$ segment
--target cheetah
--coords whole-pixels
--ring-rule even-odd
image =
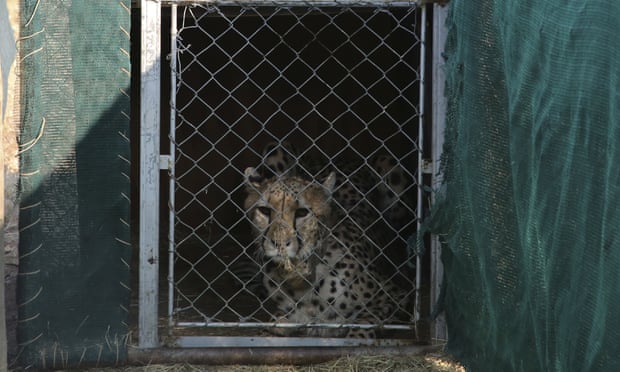
[[[274,141],[267,144],[264,148],[262,154],[262,162],[260,172],[263,176],[269,178],[275,176],[280,176],[286,174],[295,175],[297,172],[297,152],[293,146],[288,142],[280,142]]]
[[[379,196],[376,191],[388,190],[377,186],[379,180],[376,176],[377,172],[371,172],[366,165],[353,162],[344,164],[326,166],[315,161],[309,161],[307,157],[303,163],[299,160],[300,156],[294,147],[287,141],[274,141],[267,144],[262,151],[262,162],[257,172],[265,178],[280,177],[284,175],[303,176],[311,178],[324,179],[333,171],[336,175],[336,182],[333,193],[333,198],[336,214],[348,214],[356,216],[355,221],[362,229],[368,228],[379,216],[379,209],[388,206],[389,201],[385,201],[388,197]]]
[[[401,229],[414,219],[414,208],[410,190],[416,185],[412,178],[402,165],[392,156],[385,153],[375,156],[369,165],[353,163],[338,164],[338,166],[324,167],[317,163],[302,164],[298,161],[299,156],[294,146],[286,141],[272,141],[265,146],[262,153],[262,166],[260,173],[267,178],[276,176],[305,174],[319,178],[325,178],[329,171],[335,171],[337,175],[337,182],[334,194],[334,199],[343,212],[364,216],[365,221],[372,221],[380,215],[393,227]],[[363,227],[367,227],[366,223],[360,221]]]
[[[338,324],[370,324],[383,323],[395,318],[396,314],[408,305],[409,300],[403,290],[384,278],[374,267],[375,252],[357,222],[347,214],[336,213],[334,195],[337,183],[335,172],[330,172],[321,182],[290,174],[268,177],[251,167],[245,170],[245,186],[247,195],[244,206],[252,226],[258,253],[263,266],[263,284],[277,309],[274,320],[278,323],[317,324],[329,323]],[[357,337],[372,338],[376,336],[373,328],[316,327],[300,328],[279,327],[273,331],[281,335],[299,335],[321,337]]]
[[[397,229],[402,229],[414,219],[413,201],[411,199],[409,190],[414,186],[412,179],[403,167],[398,163],[394,157],[384,154],[376,157],[372,162],[373,168],[377,173],[380,178],[381,182],[378,182],[376,203],[381,215],[391,226]]]
[[[412,272],[415,268],[415,261],[407,241],[400,237],[408,237],[415,233],[416,225],[416,203],[414,190],[416,186],[415,179],[402,163],[389,153],[377,153],[368,163],[364,161],[353,161],[334,163],[319,162],[307,156],[301,156],[289,141],[273,141],[265,146],[260,171],[265,177],[273,177],[285,175],[302,175],[310,178],[323,179],[332,171],[336,173],[336,185],[333,193],[334,213],[341,216],[348,215],[375,247],[379,256],[381,269],[385,275],[392,277],[395,271],[400,271],[397,281],[411,283]],[[406,261],[406,268],[400,264]]]

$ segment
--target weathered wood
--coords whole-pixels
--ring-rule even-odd
[[[19,208],[17,192],[19,173],[19,162],[17,141],[20,113],[19,99],[20,93],[20,81],[17,70],[19,57],[15,42],[19,37],[19,0],[4,0],[0,6],[2,10],[0,19],[2,34],[0,38],[0,47],[3,51],[0,63],[0,147],[0,169],[4,170],[4,177],[0,177],[0,195],[5,196],[0,203],[0,223],[3,228],[0,232],[0,276],[1,280],[0,285],[0,370],[7,370],[7,364],[17,353],[16,331],[17,323],[17,309],[16,298],[18,259],[18,230]]]
[[[3,228],[0,231],[0,247],[2,247],[0,254],[0,343],[0,371],[7,371],[7,354],[6,319],[5,308],[6,310],[5,291],[5,267],[4,232],[4,197],[0,199],[0,224]],[[3,77],[5,71],[8,67],[3,65],[3,61],[0,57],[0,117],[4,117],[4,108],[6,104],[6,97],[4,97],[4,88],[7,83]],[[3,131],[3,125],[0,125],[0,148],[4,150]],[[0,195],[4,195],[4,178],[2,174],[0,177]],[[0,169],[4,170],[4,151],[0,151]],[[0,40],[0,48],[4,48],[2,41],[4,38]],[[0,13],[0,21],[4,18]],[[6,8],[0,10],[5,12]]]
[[[0,371],[7,371],[7,349],[8,351],[6,334],[5,297],[5,266],[4,251],[0,256],[0,276],[1,280],[0,291]],[[4,197],[0,201],[0,226],[4,226]],[[0,246],[4,247],[4,229],[0,229]],[[3,177],[0,177],[0,192],[4,194],[4,181]],[[3,165],[3,158],[2,151],[0,151],[0,165]],[[0,124],[0,144],[4,143],[1,141],[2,127]],[[2,102],[1,95],[0,97],[0,103]],[[0,84],[2,80],[0,77]]]
[[[432,78],[433,86],[432,109],[433,113],[432,156],[433,161],[432,188],[436,190],[442,185],[442,176],[440,172],[440,160],[443,148],[446,110],[447,102],[444,91],[445,82],[444,61],[443,54],[447,32],[445,24],[448,9],[444,6],[434,5],[433,16],[433,53]],[[431,241],[431,302],[436,303],[439,298],[444,273],[441,258],[441,246],[437,235],[433,235]],[[447,327],[443,313],[433,320],[431,327],[431,339],[437,342],[447,342]]]

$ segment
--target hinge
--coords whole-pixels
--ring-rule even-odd
[[[160,155],[159,165],[159,169],[162,170],[170,170],[171,168],[170,159],[170,155]]]
[[[423,161],[422,168],[422,172],[425,174],[433,174],[433,161],[429,159],[424,159]]]

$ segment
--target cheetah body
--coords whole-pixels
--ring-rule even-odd
[[[267,290],[268,298],[275,303],[277,310],[276,321],[280,323],[319,324],[327,323],[342,324],[383,322],[393,316],[403,299],[402,290],[386,279],[375,269],[376,250],[371,241],[364,238],[362,212],[373,209],[365,204],[363,198],[352,197],[340,202],[336,200],[337,190],[346,190],[357,185],[337,184],[336,173],[332,172],[321,183],[292,175],[264,177],[254,168],[247,168],[246,173],[246,195],[245,206],[256,237],[255,241],[264,266],[263,284]],[[277,328],[279,334],[292,335],[296,334],[326,337],[374,337],[374,330],[358,328],[282,328]],[[338,212],[347,208],[346,214]]]

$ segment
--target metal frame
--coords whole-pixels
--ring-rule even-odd
[[[159,238],[159,201],[160,155],[159,151],[160,141],[160,90],[161,68],[161,40],[160,27],[161,23],[160,2],[153,0],[141,0],[141,73],[140,80],[141,84],[140,115],[140,188],[139,277],[139,348],[151,348],[159,346],[158,327]]]
[[[159,347],[160,343],[158,334],[159,246],[159,179],[161,170],[166,169],[170,174],[170,207],[174,208],[174,159],[174,146],[170,145],[170,154],[162,156],[159,152],[160,136],[160,88],[161,66],[161,2],[156,0],[141,0],[141,88],[140,135],[140,233],[139,241],[140,250],[138,347],[142,349]],[[351,340],[333,339],[310,339],[267,337],[258,342],[256,338],[230,337],[220,338],[210,337],[182,337],[177,340],[176,346],[185,347],[242,345],[251,346],[288,346],[292,344],[302,346],[352,346]],[[393,6],[409,6],[418,5],[422,13],[423,25],[426,19],[426,10],[425,1],[414,1],[410,2],[381,2]],[[433,248],[432,265],[433,281],[440,280],[441,266],[437,254],[437,248]],[[176,36],[176,5],[188,2],[182,1],[168,1],[172,6],[172,38]],[[298,5],[303,4],[320,5],[329,4],[333,6],[335,2],[300,1],[290,0],[281,4]],[[420,106],[419,134],[421,139],[423,134],[423,102]],[[171,90],[175,87],[176,69],[175,58],[171,58],[173,72]],[[437,106],[433,100],[434,124],[441,118],[436,111],[442,107]],[[170,235],[169,255],[174,255],[174,236]],[[174,140],[174,112],[172,110],[170,139]],[[442,85],[437,78],[441,76],[433,71],[434,87]],[[420,102],[424,97],[424,78],[420,82]],[[421,61],[425,61],[425,40],[422,39]],[[419,257],[416,275],[419,285],[421,274]],[[360,3],[357,1],[339,1],[342,5]],[[437,159],[435,152],[437,143],[434,139],[433,159]],[[418,201],[422,200],[422,190],[418,190]],[[419,309],[416,304],[416,318],[420,317]],[[170,104],[175,108],[174,93]],[[421,76],[423,76],[424,63],[421,63]],[[437,49],[435,49],[434,61],[437,61]],[[273,2],[257,2],[263,4],[276,4]],[[169,310],[173,304],[171,299],[168,305]],[[425,163],[420,159],[420,168]],[[438,288],[439,284],[434,283],[434,289]],[[239,4],[230,0],[229,4]],[[433,300],[438,295],[434,291]],[[220,5],[228,2],[215,2]],[[437,96],[435,88],[432,95]],[[422,177],[421,169],[418,177]],[[173,265],[172,258],[169,265]],[[436,25],[438,16],[435,16]],[[438,32],[436,26],[434,32]]]
[[[160,3],[172,6],[178,6],[196,4],[208,4],[222,6],[233,6],[243,4],[250,4],[258,6],[274,6],[274,5],[286,7],[302,6],[323,7],[355,6],[361,4],[367,5],[372,4],[382,4],[383,6],[398,7],[402,7],[419,6],[430,1],[423,1],[397,1],[375,0],[288,0],[164,0]]]
[[[171,71],[170,94],[170,117],[169,140],[169,211],[175,211],[175,170],[176,146],[174,145],[176,136],[176,92],[175,92],[177,81],[177,59],[175,58],[177,51],[176,45],[177,31],[177,5],[172,5],[171,10],[171,24],[170,28],[171,50],[170,67]],[[168,236],[169,240],[168,251],[168,258],[169,262],[168,271],[168,326],[172,328],[174,321],[172,315],[174,308],[174,290],[173,283],[175,245],[174,213],[169,213],[169,223]]]
[[[421,42],[420,59],[420,69],[419,74],[420,78],[419,93],[418,145],[419,147],[418,153],[417,206],[416,212],[417,224],[417,231],[420,231],[423,215],[423,210],[422,205],[424,190],[420,186],[424,184],[424,127],[425,105],[425,92],[426,88],[425,84],[426,64],[426,29],[425,25],[427,20],[426,6],[421,6],[421,33],[420,38]],[[422,263],[420,255],[416,255],[416,291],[415,298],[414,321],[417,326],[421,317],[421,309],[420,293],[422,274]]]

